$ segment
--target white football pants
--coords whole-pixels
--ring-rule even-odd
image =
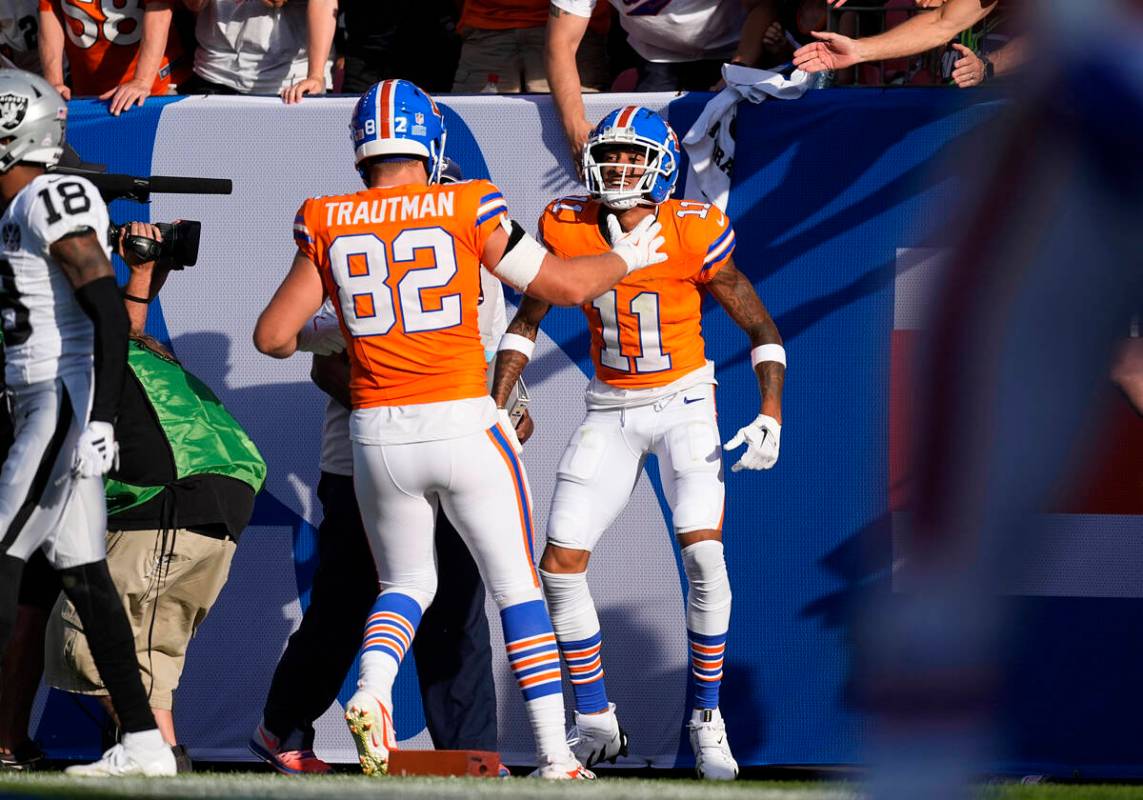
[[[725,495],[720,444],[713,385],[699,385],[645,406],[589,411],[581,426],[573,435],[558,467],[557,482],[548,522],[548,543],[566,548],[591,551],[605,531],[624,508],[637,481],[648,453],[658,456],[660,477],[672,512],[675,534],[721,528]]]
[[[439,501],[472,553],[489,592],[499,607],[540,598],[541,594],[532,556],[533,540],[530,493],[523,467],[497,426],[464,437],[434,441],[392,445],[353,444],[355,489],[380,581],[381,591],[395,589],[411,596],[425,608],[437,589],[434,537],[436,508]]]
[[[42,548],[49,562],[58,570],[97,562],[105,558],[106,510],[102,480],[98,478],[76,478],[72,474],[76,442],[86,423],[90,400],[90,379],[84,375],[46,381],[13,391],[11,400],[15,439],[0,471],[0,552],[25,561],[37,548]]]

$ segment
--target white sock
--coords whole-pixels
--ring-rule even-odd
[[[158,729],[154,728],[149,730],[131,733],[124,733],[122,737],[122,744],[125,749],[139,752],[160,750],[165,748],[169,750],[170,746],[166,742]]]
[[[388,653],[373,651],[361,653],[359,671],[358,688],[363,689],[373,694],[388,708],[392,708],[391,691],[400,666]]]
[[[572,755],[566,741],[563,697],[561,693],[535,698],[525,704],[535,737],[539,759],[541,764],[546,760],[564,760]]]
[[[539,569],[542,580],[544,594],[557,638],[561,641],[572,641],[586,639],[600,632],[600,625],[585,573],[552,573]]]
[[[689,631],[705,635],[721,635],[726,633],[729,626],[732,598],[722,543],[714,540],[704,540],[683,548],[681,554],[689,586],[687,608],[687,626]]]

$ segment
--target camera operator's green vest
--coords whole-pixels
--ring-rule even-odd
[[[173,454],[177,479],[204,474],[216,474],[236,479],[259,491],[266,477],[266,464],[250,438],[207,386],[176,363],[154,352],[139,342],[131,340],[128,352],[128,364],[141,384]],[[105,485],[108,515],[112,516],[147,502],[163,491],[163,486],[139,486],[107,478]]]

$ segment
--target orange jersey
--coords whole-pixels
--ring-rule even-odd
[[[495,30],[531,28],[545,26],[550,15],[549,0],[465,0],[458,26],[461,32],[468,28]],[[606,33],[610,25],[611,6],[607,1],[597,3],[589,22],[590,29],[599,33]]]
[[[70,68],[71,89],[76,96],[99,95],[134,77],[143,31],[144,8],[153,0],[40,0],[40,10],[59,14],[65,33],[65,51]],[[171,84],[190,77],[190,64],[185,59],[175,31],[169,30],[167,46],[151,90],[154,95],[168,94]]]
[[[667,261],[630,274],[613,288],[582,308],[591,330],[591,351],[597,379],[622,390],[662,387],[703,366],[706,362],[701,326],[701,297],[699,286],[710,281],[728,261],[735,245],[735,236],[727,217],[716,207],[704,203],[670,199],[657,206],[657,219],[661,224]],[[607,253],[611,248],[601,228],[601,203],[581,197],[562,198],[548,205],[540,220],[540,236],[550,251],[563,258]]]
[[[486,396],[486,364],[478,328],[477,306],[480,294],[481,252],[507,210],[501,191],[488,181],[476,180],[446,185],[414,185],[368,189],[349,195],[312,198],[304,202],[294,222],[294,238],[300,251],[319,268],[326,293],[334,299],[351,360],[351,397],[354,408],[430,403]]]

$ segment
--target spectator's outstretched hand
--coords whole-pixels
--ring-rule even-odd
[[[945,4],[948,0],[915,0],[916,6],[920,8],[937,8]]]
[[[60,94],[63,99],[70,102],[71,96],[71,90],[66,84],[60,83],[62,84],[53,84],[53,86]]]
[[[804,46],[794,52],[793,63],[797,68],[809,73],[842,69],[859,63],[858,44],[854,39],[835,33],[814,31],[812,35],[820,40]]]
[[[294,104],[300,102],[305,95],[317,95],[325,93],[325,84],[324,79],[306,78],[283,90],[281,94],[283,101],[287,104]]]
[[[970,48],[958,43],[953,43],[952,46],[963,56],[955,62],[951,77],[958,87],[965,88],[978,85],[983,82],[985,74],[985,67],[983,62]]]
[[[122,112],[134,106],[142,106],[146,98],[151,95],[151,82],[136,80],[130,80],[99,96],[99,100],[110,100],[109,110],[112,115],[117,116]]]

